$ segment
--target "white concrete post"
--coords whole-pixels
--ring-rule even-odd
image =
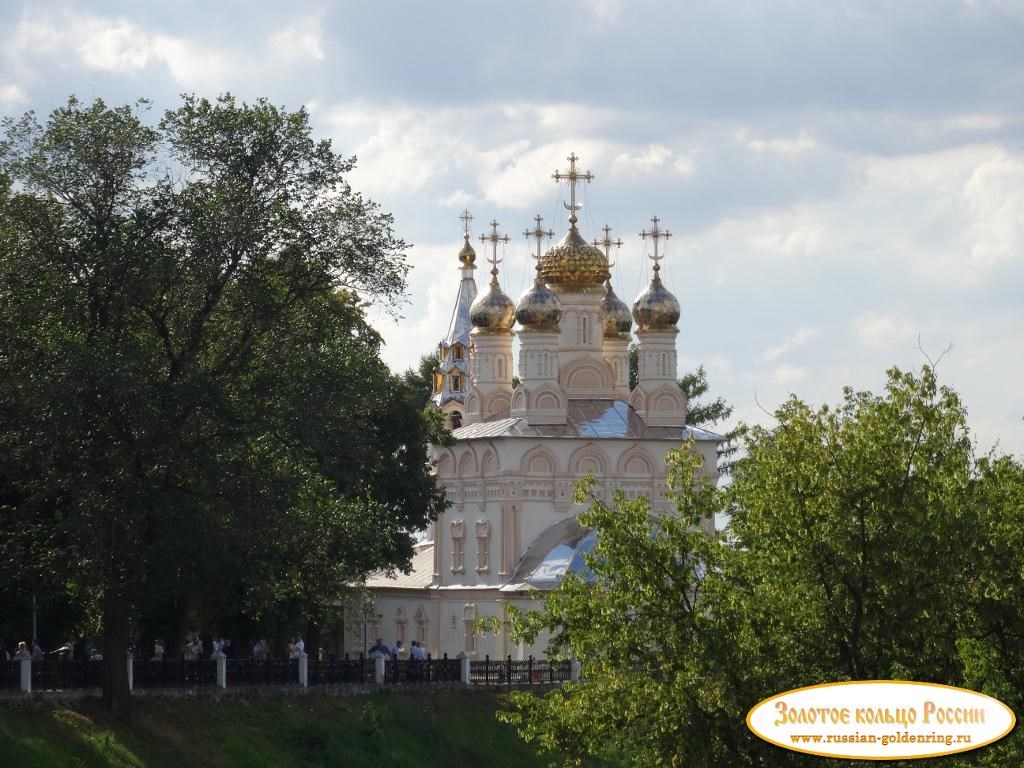
[[[308,687],[308,656],[303,650],[298,657],[298,669],[299,685],[304,688]]]
[[[126,665],[128,689],[130,692],[133,691],[133,656],[131,650],[126,651]]]
[[[581,670],[582,666],[580,661],[576,660],[571,660],[570,673],[570,678],[572,682],[579,682],[581,675]]]
[[[31,693],[31,657],[27,655],[21,656],[20,680],[21,690],[26,693]]]
[[[471,665],[471,660],[468,656],[464,655],[460,657],[461,669],[461,682],[466,685],[470,685]]]
[[[226,689],[226,656],[223,652],[218,650],[211,655],[211,658],[215,660],[216,664],[216,686],[222,689]]]
[[[375,669],[375,682],[378,684],[383,684],[385,679],[385,658],[383,655],[379,655],[374,659]]]

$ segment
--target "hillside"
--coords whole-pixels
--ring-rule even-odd
[[[512,730],[494,719],[501,702],[497,695],[456,693],[425,695],[388,694],[338,698],[315,695],[277,698],[226,697],[219,700],[176,698],[138,700],[135,716],[130,724],[108,721],[99,702],[89,699],[65,708],[37,703],[27,707],[8,703],[0,720],[0,765],[4,768],[177,768],[188,766],[219,768],[295,768],[342,766],[346,768],[443,768],[516,766],[523,768],[546,765]]]

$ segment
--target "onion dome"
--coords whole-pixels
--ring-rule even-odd
[[[469,235],[467,231],[464,237],[464,244],[458,255],[459,260],[463,267],[464,268],[476,269],[475,268],[476,253],[469,241]]]
[[[557,295],[546,286],[540,276],[538,263],[538,274],[532,287],[520,296],[516,309],[515,319],[524,330],[558,330],[558,324],[562,315],[561,303]]]
[[[606,295],[601,305],[604,325],[604,338],[621,338],[629,335],[633,319],[628,306],[614,293],[610,279],[605,283]]]
[[[511,299],[501,291],[497,278],[498,271],[496,266],[491,269],[492,277],[488,291],[480,294],[470,308],[470,321],[476,331],[487,333],[498,333],[509,332],[515,318],[516,308]]]
[[[674,295],[665,288],[660,279],[659,273],[660,267],[656,261],[653,268],[654,273],[649,287],[634,302],[632,312],[633,317],[637,324],[637,331],[663,331],[676,330],[676,325],[680,316],[680,304]]]
[[[608,260],[602,250],[586,242],[575,227],[575,215],[570,219],[571,227],[562,242],[550,248],[541,259],[539,269],[541,277],[545,283],[585,292],[592,292],[610,278]]]

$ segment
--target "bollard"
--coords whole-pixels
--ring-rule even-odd
[[[570,678],[571,682],[579,682],[581,675],[581,662],[577,660],[572,660],[570,663]]]
[[[470,685],[471,663],[471,659],[465,655],[460,655],[460,661],[461,665],[460,674],[461,680],[464,685]]]
[[[383,684],[385,680],[385,659],[383,655],[379,655],[374,659],[375,671],[375,682],[378,684]]]
[[[298,657],[298,667],[299,685],[304,688],[308,687],[308,656],[303,650]]]
[[[128,650],[126,653],[126,659],[127,683],[129,692],[133,692],[133,658],[132,651]]]
[[[20,675],[20,680],[21,690],[26,693],[31,693],[32,688],[31,675],[31,657],[27,654],[21,656],[20,660],[21,664]]]
[[[216,686],[221,689],[226,689],[226,656],[222,651],[218,650],[213,653],[211,657],[216,663]]]

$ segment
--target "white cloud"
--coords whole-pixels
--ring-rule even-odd
[[[817,329],[809,327],[801,327],[785,339],[782,343],[768,347],[760,356],[761,362],[771,362],[788,351],[802,346],[821,335],[821,332]]]
[[[26,95],[21,86],[12,83],[10,84],[0,85],[0,104],[5,105],[15,105],[26,101]]]
[[[796,156],[814,149],[818,146],[818,142],[805,131],[801,130],[800,134],[794,138],[755,139],[751,139],[746,142],[746,147],[756,153],[766,153],[787,156]]]
[[[903,342],[909,343],[920,331],[912,322],[898,315],[888,314],[865,314],[856,318],[853,322],[854,331],[861,342],[868,346],[880,348],[891,348]]]
[[[322,40],[321,20],[319,16],[310,16],[296,21],[282,28],[270,36],[269,43],[270,49],[285,58],[292,59],[305,59],[315,61],[322,61],[325,57]]]
[[[450,194],[437,199],[437,204],[445,207],[464,207],[475,201],[475,198],[464,190],[460,188]]]
[[[979,163],[964,185],[964,196],[970,218],[970,231],[972,238],[970,261],[982,268],[1013,259],[1021,259],[1024,251],[1024,159],[1004,154]]]
[[[804,379],[807,375],[807,368],[787,364],[783,364],[776,367],[773,371],[773,379],[775,383],[783,385],[788,385]]]
[[[823,229],[820,225],[812,224],[799,224],[787,229],[781,229],[777,228],[779,222],[770,217],[764,222],[768,229],[747,236],[747,243],[758,250],[788,256],[806,256],[814,254],[821,250],[823,239]]]

